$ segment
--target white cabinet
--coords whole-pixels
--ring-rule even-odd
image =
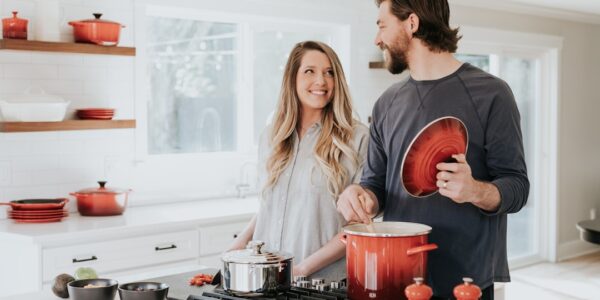
[[[197,257],[199,246],[197,230],[188,231],[178,232],[133,238],[128,238],[92,243],[46,249],[42,251],[43,279],[44,283],[52,280],[56,275],[62,273],[73,274],[78,267],[92,267],[100,274],[106,274],[128,269],[170,263]]]
[[[200,264],[212,267],[221,267],[222,263],[220,259],[221,253],[228,248],[229,248],[234,240],[243,230],[249,224],[250,218],[246,222],[237,222],[233,223],[202,227],[199,229],[200,235],[200,257],[199,262]]]

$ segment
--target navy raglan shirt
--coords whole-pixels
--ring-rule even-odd
[[[526,203],[529,191],[520,124],[520,117],[514,97],[508,85],[503,81],[465,62],[456,72],[437,80],[419,81],[409,78],[392,86],[383,93],[373,108],[368,157],[364,169],[361,185],[373,191],[377,196],[384,221],[400,221],[421,223],[433,227],[428,240],[439,245],[439,249],[428,252],[428,266],[427,283],[433,288],[435,296],[450,297],[454,286],[462,282],[462,277],[470,277],[483,289],[497,282],[510,281],[507,259],[506,241],[507,213],[517,213]],[[410,143],[419,131],[430,122],[443,116],[454,116],[463,121],[468,129],[469,141],[466,158],[475,179],[492,183],[498,188],[501,198],[500,208],[494,212],[486,212],[469,203],[459,204],[437,193],[424,198],[416,198],[409,195],[402,185],[400,172],[403,157]]]

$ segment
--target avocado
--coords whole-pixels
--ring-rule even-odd
[[[63,298],[69,298],[69,295],[67,285],[70,282],[75,280],[75,278],[68,274],[60,274],[54,278],[54,282],[52,288],[53,293],[57,296]]]

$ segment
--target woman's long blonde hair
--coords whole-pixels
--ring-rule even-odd
[[[278,105],[274,117],[271,135],[272,152],[267,162],[268,178],[264,189],[273,187],[291,160],[294,142],[294,132],[298,125],[300,113],[300,100],[296,89],[297,73],[301,65],[302,58],[307,51],[315,50],[325,54],[331,63],[334,75],[334,88],[332,99],[323,110],[321,120],[321,132],[316,144],[314,151],[318,165],[327,179],[327,187],[330,194],[336,198],[350,181],[350,175],[342,164],[342,158],[349,159],[353,166],[359,166],[358,155],[351,145],[355,123],[349,90],[345,78],[342,66],[336,53],[326,44],[314,41],[305,41],[295,45],[288,59],[285,69]]]

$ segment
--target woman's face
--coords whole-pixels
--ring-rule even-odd
[[[302,111],[313,110],[322,110],[331,100],[333,96],[334,82],[334,73],[330,62],[327,56],[322,52],[315,50],[311,50],[306,52],[302,58],[300,67],[297,74],[296,88],[301,104]]]

